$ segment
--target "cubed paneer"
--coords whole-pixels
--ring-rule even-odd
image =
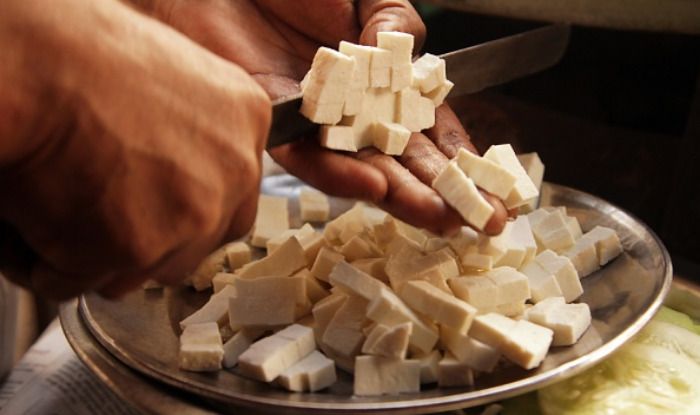
[[[266,337],[253,343],[248,349],[239,356],[238,363],[241,373],[254,379],[269,382],[277,378],[280,374],[312,352],[315,348],[313,329],[299,325],[293,325],[271,336]]]
[[[365,354],[405,359],[413,323],[407,322],[391,326],[386,326],[382,324],[374,324],[372,329],[367,336],[361,350]]]
[[[349,295],[346,301],[341,305],[328,323],[321,339],[322,343],[341,356],[350,357],[356,356],[360,351],[365,339],[363,328],[370,324],[364,315],[367,308],[367,300],[357,295]]]
[[[334,267],[329,276],[329,280],[332,285],[338,286],[351,293],[359,296],[369,301],[380,295],[380,291],[388,288],[385,284],[342,260]]]
[[[248,263],[238,270],[235,274],[243,279],[248,279],[266,276],[288,276],[307,265],[307,260],[306,253],[298,239],[294,237],[290,237],[272,253],[258,260]]]
[[[480,372],[491,372],[496,366],[501,355],[497,349],[473,338],[464,333],[445,327],[440,327],[440,333],[441,341],[445,348],[451,352],[456,359],[464,363],[469,367]]]
[[[415,280],[409,281],[402,285],[400,293],[400,297],[414,310],[434,320],[440,324],[452,328],[461,332],[467,332],[473,319],[477,313],[477,309],[468,303],[442,291],[426,281]]]
[[[531,229],[530,223],[526,215],[520,215],[511,222],[512,223],[509,235],[511,240],[514,244],[524,248],[524,256],[521,265],[531,261],[535,256],[537,252],[537,244]]]
[[[563,252],[575,244],[575,236],[572,232],[567,222],[567,216],[560,210],[556,210],[551,212],[532,226],[532,231],[535,237],[541,252],[546,249],[550,249],[556,252]]]
[[[537,152],[529,152],[531,153],[519,154],[517,156],[519,161],[525,170],[527,174],[531,179],[538,190],[541,189],[545,168]],[[521,212],[527,212],[532,211],[538,207],[539,201],[537,197],[525,205],[521,206]]]
[[[334,362],[318,351],[315,350],[295,364],[288,368],[279,375],[278,383],[288,390],[299,392],[314,392],[325,388],[333,384],[337,379]]]
[[[362,109],[365,93],[365,89],[362,87],[357,87],[353,85],[348,90],[345,97],[345,101],[343,105],[342,113],[343,117],[354,116],[358,114]]]
[[[328,289],[322,285],[322,283],[311,275],[311,273],[308,269],[304,268],[303,269],[294,274],[293,277],[302,277],[306,284],[306,290],[307,296],[310,302],[314,304],[329,295],[330,293]]]
[[[322,147],[338,150],[353,152],[357,152],[358,149],[355,140],[355,136],[353,128],[350,126],[334,125],[322,125],[319,130],[319,141]]]
[[[449,279],[448,283],[455,296],[465,301],[478,309],[497,306],[497,302],[498,288],[493,280],[487,276],[484,275],[480,276],[462,276]]]
[[[191,371],[213,371],[221,369],[222,361],[224,354],[224,350],[218,325],[213,322],[209,323],[204,323],[190,324],[185,327],[180,337],[179,362],[179,368]]]
[[[511,267],[497,267],[485,273],[494,283],[497,288],[496,300],[496,305],[519,302],[523,302],[531,297],[528,277]]]
[[[251,261],[252,255],[250,247],[247,243],[243,242],[233,242],[224,246],[224,249],[229,270],[233,271],[237,269]]]
[[[324,104],[318,103],[310,99],[304,99],[300,108],[300,113],[301,113],[310,120],[316,123],[323,124],[336,124],[342,119],[344,106],[344,102],[332,103]]]
[[[224,356],[223,354],[222,366],[225,368],[230,368],[237,365],[239,356],[252,345],[253,342],[263,335],[264,330],[260,329],[249,329],[243,328],[237,332],[223,344]]]
[[[328,198],[325,194],[307,187],[303,187],[300,191],[299,200],[301,221],[324,222],[328,220],[330,212],[330,206]]]
[[[319,251],[315,261],[311,269],[311,274],[316,278],[322,281],[328,282],[329,275],[336,264],[344,260],[344,256],[331,248],[327,247],[322,247]]]
[[[466,222],[478,229],[482,231],[495,210],[484,198],[479,192],[475,185],[454,162],[450,162],[432,183],[432,187],[454,208],[459,212]]]
[[[561,289],[554,274],[541,266],[535,259],[527,263],[520,268],[520,272],[528,277],[532,301],[536,303],[541,301],[549,297],[564,296]]]
[[[539,303],[526,313],[526,318],[531,322],[548,328],[553,331],[553,338],[552,345],[556,346],[571,345],[577,342],[591,324],[591,314],[589,306],[583,303],[573,304],[566,304],[561,297],[555,297],[546,302]]]
[[[272,196],[263,194],[259,196],[256,219],[253,228],[251,244],[257,247],[265,247],[267,240],[278,235],[289,228],[288,203],[287,199],[283,197]]]
[[[180,327],[184,330],[188,326],[193,324],[210,323],[214,323],[218,325],[225,323],[229,305],[229,299],[237,295],[237,291],[233,285],[226,285],[222,290],[211,296],[205,305],[180,322]]]
[[[505,168],[493,161],[479,156],[463,148],[458,151],[456,158],[457,164],[467,176],[471,178],[477,186],[503,199],[507,197],[515,185],[517,177]]]
[[[390,326],[411,321],[413,325],[409,340],[409,344],[418,350],[424,353],[431,351],[437,342],[438,338],[437,329],[428,325],[419,317],[391,290],[381,290],[379,295],[372,300],[367,307],[366,312],[367,317],[373,321]]]
[[[438,366],[439,362],[442,358],[442,354],[439,350],[435,349],[427,354],[417,355],[412,357],[420,362],[420,384],[428,384],[437,382],[438,378]]]
[[[432,100],[435,107],[442,105],[445,99],[448,95],[454,86],[454,83],[448,80],[446,80],[442,85],[437,87],[431,91],[425,94],[424,96]]]
[[[448,352],[444,356],[440,361],[438,365],[438,385],[441,387],[447,387],[470,386],[474,385],[474,375],[472,369],[464,362],[460,361]]]
[[[368,46],[354,44],[346,41],[341,41],[339,45],[339,52],[351,57],[355,57],[355,69],[353,79],[353,86],[356,87],[366,88],[370,86],[370,63],[372,52],[372,48]]]
[[[600,268],[600,263],[598,257],[595,240],[581,237],[577,240],[575,244],[563,253],[567,257],[571,260],[581,279],[591,274]]]
[[[393,155],[401,155],[408,143],[411,133],[407,128],[400,124],[387,122],[378,122],[375,126],[374,146],[386,154]]]
[[[391,65],[393,67],[398,67],[411,64],[414,42],[414,38],[412,34],[393,31],[391,32],[377,32],[377,47],[391,51],[392,56]]]
[[[375,396],[417,392],[420,390],[420,378],[421,368],[419,360],[388,358],[377,356],[356,356],[355,361],[354,386],[354,395],[359,396]]]
[[[553,332],[551,329],[534,324],[526,320],[518,320],[512,335],[506,343],[501,346],[500,350],[507,358],[525,369],[532,369],[540,365],[546,356],[553,339]]]
[[[467,248],[464,252],[460,257],[460,262],[465,270],[472,271],[485,271],[489,270],[493,268],[493,258],[491,255],[480,253],[477,246],[472,247],[474,248]]]
[[[363,258],[351,262],[351,265],[363,272],[364,272],[379,280],[386,284],[390,283],[387,275],[385,269],[387,262],[386,258]]]
[[[516,176],[516,181],[513,189],[504,201],[506,208],[511,209],[527,204],[539,195],[539,191],[528,175],[523,167],[518,160],[512,148],[509,144],[493,145],[484,153],[483,157],[492,160],[506,169]]]
[[[218,249],[206,257],[198,266],[189,278],[193,286],[197,291],[201,291],[210,287],[213,277],[218,273],[224,271],[224,266],[226,262],[226,253],[224,247]]]
[[[382,88],[389,87],[391,83],[391,79],[392,53],[389,51],[384,49],[372,47],[370,63],[370,87],[375,88]]]
[[[238,279],[233,283],[238,295],[229,299],[229,321],[232,326],[269,327],[286,324],[292,324],[297,318],[297,306],[308,302],[306,290],[306,283],[303,277],[260,277],[252,279]],[[280,296],[279,293],[286,293]]]
[[[313,305],[312,314],[315,322],[314,331],[317,339],[321,339],[329,323],[335,314],[348,298],[348,295],[341,293],[333,293]]]
[[[339,249],[340,253],[349,261],[353,261],[358,259],[371,258],[375,257],[380,254],[379,249],[374,245],[373,241],[365,235],[361,234],[357,234],[349,238]]]
[[[424,93],[428,93],[443,85],[446,80],[446,68],[445,61],[437,56],[427,53],[426,53],[414,62],[413,63],[413,76],[412,85]]]
[[[603,266],[623,252],[623,249],[619,238],[617,234],[613,229],[601,226],[596,226],[590,231],[585,233],[582,237],[583,238],[594,241],[597,256],[599,261],[599,265]]]
[[[583,289],[577,272],[572,262],[567,257],[558,255],[554,252],[550,250],[545,250],[536,256],[535,261],[543,268],[547,271],[553,274],[563,295],[567,302],[571,302],[582,295]]]
[[[391,67],[391,83],[390,88],[392,92],[396,92],[408,87],[412,84],[413,67],[410,63],[398,66]]]
[[[553,338],[552,330],[532,323],[526,320],[514,320],[498,314],[491,313],[476,317],[469,334],[478,340],[495,348],[510,360],[525,369],[531,369],[538,366],[545,357]]]
[[[497,313],[489,313],[480,315],[475,318],[468,334],[470,336],[483,343],[500,350],[502,345],[506,342],[509,335],[515,328],[517,321]]]

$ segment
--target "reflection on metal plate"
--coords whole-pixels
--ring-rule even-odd
[[[576,374],[606,357],[634,335],[646,324],[662,303],[671,283],[671,265],[669,256],[659,240],[647,227],[625,212],[596,197],[569,188],[545,183],[542,194],[542,205],[566,206],[569,214],[578,217],[584,231],[600,224],[614,228],[621,237],[626,252],[602,269],[582,281],[585,291],[581,300],[591,305],[594,320],[592,326],[575,346],[567,347],[553,347],[540,368],[528,371],[512,366],[479,377],[474,388],[438,388],[430,385],[419,393],[377,397],[352,397],[352,377],[341,372],[337,383],[329,389],[315,393],[290,393],[274,386],[247,379],[238,375],[235,370],[212,373],[197,373],[180,371],[177,362],[179,328],[178,322],[203,304],[209,296],[209,292],[198,293],[187,287],[173,287],[158,291],[136,291],[117,301],[109,301],[95,295],[87,295],[80,300],[80,312],[88,328],[102,345],[121,361],[132,368],[165,383],[202,397],[228,404],[287,413],[338,413],[363,412],[426,413],[478,405],[499,400],[529,391]],[[263,192],[296,199],[301,183],[288,176],[274,176],[264,179]],[[349,207],[352,202],[332,198],[332,210],[335,215]],[[289,206],[298,209],[294,202]]]

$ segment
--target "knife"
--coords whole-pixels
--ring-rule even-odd
[[[447,78],[455,84],[448,97],[454,97],[477,92],[487,88],[538,72],[555,64],[560,60],[568,44],[570,29],[568,24],[554,24],[476,45],[440,55],[446,62]],[[299,113],[302,93],[290,95],[273,101],[272,125],[267,144],[268,149],[295,141],[317,129],[319,125],[312,122]]]

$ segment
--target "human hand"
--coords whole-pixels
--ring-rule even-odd
[[[366,0],[355,1],[337,0],[320,2],[309,0],[290,1],[274,0],[239,1],[221,0],[154,0],[149,2],[151,12],[212,51],[242,66],[261,84],[272,98],[293,94],[298,91],[298,82],[308,70],[317,48],[324,45],[336,48],[340,39],[374,46],[377,32],[395,30],[414,34],[418,50],[425,36],[424,25],[408,1]],[[439,233],[455,232],[463,223],[459,214],[447,205],[429,185],[460,146],[477,152],[460,122],[448,106],[444,105],[437,110],[435,127],[423,133],[413,134],[403,155],[397,159],[369,148],[352,155],[336,152],[320,147],[314,137],[269,150],[272,157],[291,173],[328,194],[372,201],[403,220]],[[483,191],[486,198],[497,209],[485,229],[486,234],[500,234],[508,214],[501,201]]]
[[[53,59],[14,75],[26,77],[15,85],[23,85],[41,70],[51,71],[44,93],[51,105],[24,112],[36,114],[26,128],[17,128],[13,134],[2,128],[13,121],[0,118],[2,140],[22,140],[31,135],[33,146],[15,149],[13,158],[0,154],[0,262],[0,269],[10,271],[8,276],[46,296],[62,300],[91,288],[108,295],[117,295],[151,277],[169,283],[185,277],[220,243],[243,235],[252,225],[255,215],[261,170],[261,156],[268,131],[271,113],[269,98],[245,71],[213,54],[168,27],[116,1],[55,0],[48,5],[41,1],[15,0],[9,10],[14,13],[13,28],[34,50],[25,49],[9,56],[29,56],[34,60]]]

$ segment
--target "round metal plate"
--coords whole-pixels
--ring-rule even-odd
[[[493,373],[478,377],[474,388],[439,388],[431,385],[418,393],[376,397],[353,397],[351,376],[340,372],[338,382],[326,390],[316,393],[290,393],[274,386],[247,379],[232,371],[223,370],[216,373],[196,373],[179,370],[177,361],[179,328],[178,322],[202,305],[211,296],[209,292],[198,293],[188,287],[173,287],[162,290],[135,291],[118,301],[110,301],[93,294],[85,295],[80,301],[80,312],[88,328],[101,344],[125,364],[160,381],[203,397],[226,403],[282,413],[339,413],[362,412],[426,413],[485,404],[529,391],[574,375],[603,359],[636,334],[651,318],[660,306],[670,287],[672,276],[670,257],[662,244],[650,229],[626,212],[596,197],[566,187],[545,183],[542,190],[541,205],[566,206],[570,215],[576,216],[585,231],[599,224],[613,228],[617,231],[626,252],[599,271],[583,280],[584,294],[580,300],[592,308],[593,324],[576,345],[568,347],[553,347],[540,367],[527,371],[512,366],[500,368]],[[265,178],[263,192],[296,199],[301,183],[292,177],[284,175]],[[332,199],[332,209],[334,215],[349,207],[351,201]],[[290,203],[292,225],[298,225],[297,203]]]

